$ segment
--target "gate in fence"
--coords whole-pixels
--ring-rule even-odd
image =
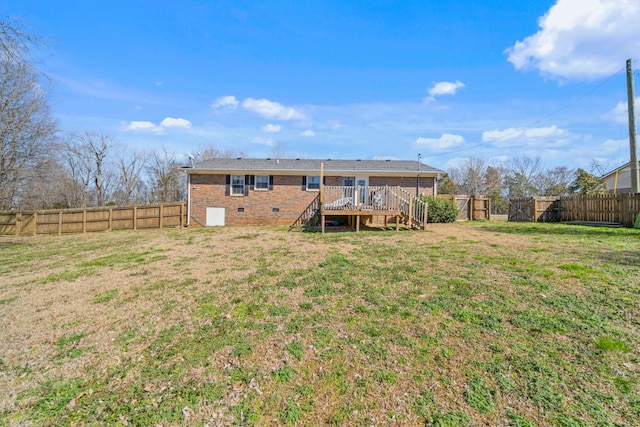
[[[515,198],[509,200],[509,221],[540,222],[562,221],[566,222],[579,221],[597,223],[607,223],[618,224],[629,227],[633,226],[640,213],[640,194],[621,193],[623,194],[607,194],[583,196],[584,195],[553,197],[542,196]]]
[[[440,197],[450,198],[454,200],[458,209],[458,215],[457,220],[490,220],[490,200],[488,197],[475,195],[440,195]]]

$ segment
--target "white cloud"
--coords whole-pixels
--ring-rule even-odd
[[[315,132],[312,130],[306,130],[302,132],[301,135],[305,137],[311,137],[315,136]]]
[[[276,141],[271,138],[259,137],[254,137],[252,138],[251,138],[250,142],[255,144],[264,145],[269,147],[273,147],[277,145]]]
[[[614,155],[622,153],[628,155],[629,143],[629,139],[620,139],[616,140],[612,139],[609,139],[600,145],[598,150],[598,154],[602,155],[603,154]]]
[[[235,96],[224,96],[217,98],[211,105],[212,108],[221,108],[226,107],[232,109],[236,109],[239,103]]]
[[[280,132],[281,128],[281,126],[280,125],[268,124],[262,128],[263,130],[264,131],[268,133],[275,133]]]
[[[124,124],[124,129],[128,131],[144,133],[152,133],[159,134],[163,132],[163,129],[159,126],[156,125],[149,121],[132,121],[127,124]]]
[[[173,128],[190,129],[191,127],[191,122],[188,120],[180,118],[176,118],[166,117],[160,124],[161,127],[166,128]]]
[[[180,118],[175,118],[167,117],[158,125],[155,124],[149,121],[132,121],[128,123],[124,123],[123,126],[124,130],[133,132],[144,133],[163,134],[166,129],[191,129],[191,122],[188,120]]]
[[[428,138],[420,137],[416,139],[416,144],[419,146],[423,146],[430,149],[436,150],[440,150],[460,146],[465,143],[464,137],[459,135],[451,134],[444,134],[439,138]]]
[[[433,86],[428,90],[429,96],[423,100],[428,103],[436,100],[436,96],[447,95],[455,95],[458,90],[465,87],[464,83],[458,80],[454,82],[434,82]]]
[[[613,122],[623,124],[628,123],[628,101],[619,101],[616,107],[603,115],[602,118]],[[635,97],[635,105],[638,106],[640,105],[640,97]],[[636,116],[638,115],[638,111],[636,106]]]
[[[241,105],[246,109],[269,119],[290,120],[300,120],[305,119],[305,116],[299,111],[291,107],[282,106],[282,104],[264,99],[247,98]]]
[[[485,131],[482,135],[482,141],[490,143],[496,146],[513,146],[538,145],[540,149],[549,147],[565,145],[573,136],[567,131],[554,126],[539,128],[510,128],[502,130]]]
[[[572,79],[579,80],[592,80],[610,75],[624,68],[624,59],[637,57],[640,52],[640,3],[636,0],[558,0],[539,21],[539,31],[507,49],[508,59],[517,69],[523,71],[538,70],[543,76],[558,80]]]

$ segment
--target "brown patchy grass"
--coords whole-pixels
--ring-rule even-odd
[[[429,225],[427,232],[382,232],[315,234],[290,232],[277,228],[172,229],[70,236],[0,238],[0,425],[227,425],[231,424],[458,425],[632,425],[640,419],[640,371],[639,276],[640,234],[633,230],[616,231],[557,225],[500,223]]]

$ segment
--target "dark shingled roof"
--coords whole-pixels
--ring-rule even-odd
[[[264,172],[308,173],[320,171],[320,163],[324,163],[324,173],[335,173],[339,172],[380,174],[382,173],[406,175],[433,175],[444,174],[444,171],[416,161],[400,160],[345,160],[323,159],[279,159],[231,158],[216,158],[202,161],[194,164],[192,168],[184,168],[189,173],[193,173],[233,171],[241,172],[245,171]]]

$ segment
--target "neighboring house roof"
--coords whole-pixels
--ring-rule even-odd
[[[319,174],[321,163],[324,163],[324,174],[352,175],[395,176],[435,176],[446,173],[444,171],[416,161],[396,160],[345,160],[323,159],[284,159],[226,158],[217,158],[199,162],[190,167],[184,167],[185,171],[190,174],[209,174],[214,173],[221,174],[246,173],[257,174],[261,173],[268,174],[298,175]]]
[[[600,180],[605,180],[610,177],[614,175],[615,175],[616,172],[621,172],[626,171],[627,173],[630,169],[631,162],[628,162],[616,168],[600,177]],[[638,163],[640,167],[640,160]]]

